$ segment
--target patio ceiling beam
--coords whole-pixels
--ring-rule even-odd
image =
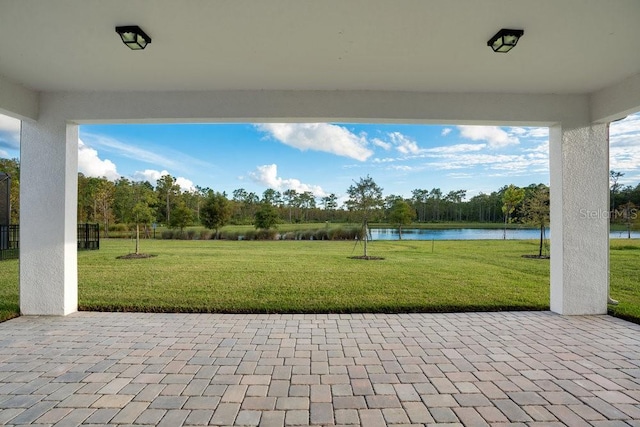
[[[23,86],[13,82],[0,75],[0,113],[21,119],[30,119],[37,120],[39,108],[39,96],[38,92],[29,89]]]
[[[54,109],[66,120],[81,124],[102,123],[235,122],[358,122],[391,123],[517,125],[548,126],[558,122],[589,122],[588,95],[548,95],[481,93],[433,93],[378,91],[240,91],[161,92],[60,92],[42,93],[42,111]]]
[[[630,114],[637,113],[640,109],[640,74],[636,74],[614,85],[602,89],[590,95],[591,122],[606,123],[620,119]]]

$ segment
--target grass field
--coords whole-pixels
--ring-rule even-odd
[[[522,254],[536,254],[537,244],[532,241],[378,241],[370,243],[370,255],[383,256],[385,260],[369,261],[348,259],[361,253],[362,247],[350,242],[316,241],[142,241],[142,252],[157,255],[150,259],[120,260],[115,258],[133,251],[131,240],[102,240],[100,251],[78,252],[79,286],[79,305],[81,310],[125,311],[254,312],[362,312],[544,310],[549,308],[549,260],[523,259]],[[627,318],[640,319],[640,241],[612,241],[611,260],[611,280],[612,296],[620,301],[613,314]],[[18,315],[17,261],[3,261],[0,270],[0,320]]]
[[[18,295],[18,260],[8,260],[4,261],[0,261],[0,322],[16,316],[19,314]]]

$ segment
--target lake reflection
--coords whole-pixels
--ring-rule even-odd
[[[499,240],[503,238],[503,229],[422,229],[408,228],[402,230],[402,240],[490,240],[492,239]],[[540,233],[539,229],[517,229],[513,230],[507,230],[506,238],[511,240],[532,239],[539,239]],[[381,229],[371,229],[371,235],[373,240],[398,240],[398,229],[383,228]],[[625,231],[610,232],[610,238],[627,238],[627,232]],[[635,231],[631,233],[631,238],[640,238],[640,232]],[[550,230],[546,229],[545,238],[550,238]]]

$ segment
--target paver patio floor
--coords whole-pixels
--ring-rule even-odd
[[[470,426],[501,425],[640,426],[640,326],[607,316],[564,317],[547,312],[468,313],[442,314],[259,315],[99,313],[82,312],[65,317],[22,317],[0,324],[0,425],[252,425],[271,426],[294,425],[461,425]]]

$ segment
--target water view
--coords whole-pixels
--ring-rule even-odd
[[[422,229],[408,228],[402,230],[402,240],[491,240],[493,239],[498,240],[503,238],[503,229]],[[540,233],[538,229],[516,229],[512,230],[507,230],[506,238],[511,240],[532,239],[539,239]],[[398,240],[398,229],[382,228],[380,229],[371,229],[371,235],[373,240]],[[610,233],[610,238],[627,238],[627,231],[615,231]],[[631,231],[631,238],[640,238],[640,231]],[[550,237],[550,230],[548,228],[545,235],[546,239]]]

